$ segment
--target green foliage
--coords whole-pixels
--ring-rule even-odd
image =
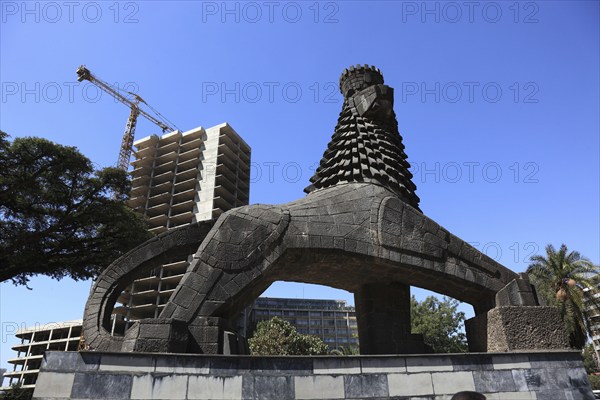
[[[595,352],[594,348],[592,344],[589,343],[585,345],[582,353],[583,363],[587,373],[591,374],[598,371],[598,370],[595,358]]]
[[[10,280],[15,284],[26,285],[30,277],[39,274],[58,279],[68,276],[76,280],[89,278],[96,275],[122,254],[151,237],[144,219],[124,204],[125,196],[131,186],[126,172],[113,168],[95,170],[91,162],[74,147],[63,146],[44,139],[31,137],[17,138],[11,143],[5,133],[0,132],[0,282]]]
[[[254,332],[253,337],[248,340],[251,355],[322,355],[327,354],[328,348],[326,344],[319,338],[314,336],[301,334],[296,331],[295,327],[288,322],[276,317],[269,320],[259,322]]]
[[[466,352],[468,349],[466,336],[462,329],[465,318],[465,313],[456,310],[459,304],[457,300],[446,297],[442,300],[430,295],[422,302],[418,302],[413,295],[411,298],[411,315],[412,333],[419,334],[423,334],[425,343],[433,348],[434,352],[439,353],[449,353]]]
[[[0,393],[1,399],[8,400],[31,400],[33,393],[33,389],[25,389],[21,387],[21,386],[17,384],[13,384],[10,389],[6,390],[4,393]]]
[[[593,282],[589,277],[600,273],[600,268],[575,251],[569,252],[566,245],[562,244],[558,251],[551,245],[546,246],[546,256],[538,255],[531,257],[531,263],[527,270],[532,282],[537,288],[538,294],[547,305],[556,306],[560,311],[571,348],[582,349],[586,342],[588,335],[587,323],[585,318],[583,301],[584,295],[583,288],[593,288]],[[560,289],[566,293],[566,299],[562,300],[557,299],[557,293]],[[576,280],[577,285],[572,287],[566,282],[570,279]]]

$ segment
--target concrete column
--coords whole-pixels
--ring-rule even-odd
[[[410,286],[400,283],[389,283],[381,284],[366,284],[354,293],[361,354],[412,354],[429,352],[424,345],[421,335],[412,335],[410,319]]]

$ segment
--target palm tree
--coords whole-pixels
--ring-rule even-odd
[[[600,267],[595,265],[576,251],[569,252],[566,245],[562,244],[558,252],[551,243],[545,247],[546,256],[538,255],[531,257],[531,263],[527,269],[532,281],[536,286],[539,294],[546,303],[558,307],[561,313],[568,338],[571,347],[581,349],[585,344],[588,334],[587,323],[585,318],[583,301],[584,295],[584,288],[594,288],[594,276],[600,272]]]

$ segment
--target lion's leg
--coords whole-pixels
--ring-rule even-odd
[[[148,320],[140,325],[140,329],[135,338],[131,338],[132,351],[169,351],[173,342],[187,341],[186,352],[211,353],[237,352],[230,340],[233,329],[232,323],[239,313],[272,283],[264,273],[282,252],[280,246],[290,218],[288,212],[278,207],[255,205],[232,210],[222,215],[212,229],[194,256],[192,263],[165,307],[158,320]],[[160,339],[154,336],[159,331]]]

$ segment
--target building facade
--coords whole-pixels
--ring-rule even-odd
[[[250,337],[258,322],[277,317],[287,321],[295,327],[299,333],[318,336],[332,349],[343,347],[358,347],[358,332],[355,308],[347,305],[346,301],[340,300],[298,299],[260,297],[254,301],[252,305],[246,309],[238,324],[239,330],[245,337]]]
[[[82,320],[74,320],[65,322],[53,323],[40,326],[29,327],[18,331],[15,335],[17,339],[20,339],[20,343],[11,348],[16,352],[16,357],[7,360],[13,366],[12,370],[5,373],[1,389],[6,389],[14,384],[19,384],[24,388],[33,389],[36,381],[43,355],[46,350],[53,350],[74,351],[78,349],[79,343],[81,338],[82,324]]]
[[[173,228],[204,220],[217,219],[224,211],[249,204],[249,194],[251,149],[229,124],[225,123],[206,129],[200,127],[184,132],[175,131],[159,137],[155,135],[133,142],[136,148],[129,204],[132,208],[148,217],[151,232],[159,234]],[[112,323],[112,335],[122,335],[133,322],[141,319],[158,317],[186,271],[192,258],[191,254],[181,259],[172,260],[148,272],[145,276],[135,280],[122,293],[113,312]]]
[[[594,349],[594,353],[596,366],[600,367],[600,291],[597,286],[596,291],[588,288],[584,289],[584,308],[588,325],[588,329]]]
[[[179,226],[195,222],[216,218],[222,213],[230,209],[248,204],[251,149],[247,144],[234,130],[229,124],[225,123],[206,129],[200,127],[184,132],[175,131],[162,136],[153,135],[134,142],[135,152],[135,159],[132,163],[132,187],[128,204],[134,209],[147,216],[149,220],[151,232],[158,234]]]

